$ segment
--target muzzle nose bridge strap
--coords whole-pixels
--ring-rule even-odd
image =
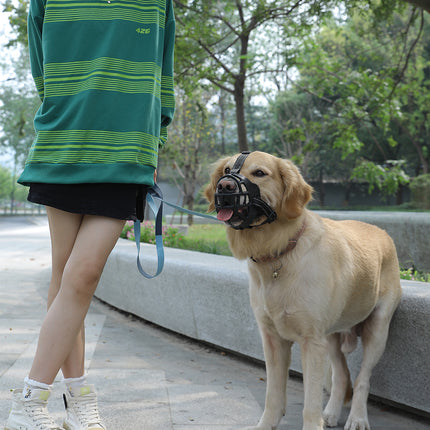
[[[251,151],[243,151],[236,160],[231,171],[231,173],[236,173],[237,175],[240,171],[244,163],[245,159],[249,156],[250,152]]]
[[[240,195],[235,196],[235,202],[238,198],[246,196],[246,204],[248,205],[251,201],[251,197],[252,189],[255,193],[255,188],[254,184],[247,180],[244,176],[239,173],[246,159],[252,151],[243,151],[238,157],[235,162],[230,172],[221,178],[218,182],[219,184],[222,179],[227,178],[234,181],[236,188]],[[224,203],[226,199],[231,200],[231,196],[223,196]],[[234,203],[234,207],[236,210],[237,203],[238,202]],[[259,195],[259,190],[257,190],[257,194]]]

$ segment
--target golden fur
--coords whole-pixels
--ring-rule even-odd
[[[240,173],[259,186],[262,199],[276,211],[278,216],[275,222],[250,229],[238,230],[228,227],[227,232],[230,247],[235,257],[248,260],[251,304],[261,332],[267,369],[267,387],[265,411],[254,430],[275,430],[286,409],[286,387],[292,342],[298,342],[301,350],[305,395],[303,417],[303,430],[323,430],[323,422],[331,428],[337,425],[343,403],[350,395],[351,381],[344,354],[355,348],[357,335],[361,335],[364,352],[362,367],[355,383],[350,414],[345,426],[345,430],[369,430],[366,404],[369,390],[370,373],[384,351],[390,321],[401,297],[398,261],[394,243],[386,232],[374,226],[356,221],[334,221],[323,218],[305,208],[312,196],[312,187],[307,184],[294,163],[260,152],[252,152],[245,161]],[[205,194],[213,211],[216,184],[227,168],[231,169],[238,155],[218,160]],[[330,399],[322,415],[321,410],[325,360],[328,353],[332,369],[332,387]],[[296,237],[305,222],[305,228],[294,249],[284,254],[290,240]]]

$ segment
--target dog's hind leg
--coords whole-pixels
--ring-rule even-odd
[[[350,399],[352,390],[349,370],[346,361],[345,356],[341,350],[341,337],[340,333],[335,333],[327,336],[328,346],[328,351],[331,364],[332,374],[332,381],[330,398],[323,412],[323,416],[325,423],[328,427],[336,427],[338,422],[344,401]]]
[[[345,426],[345,430],[370,430],[367,411],[367,401],[370,388],[370,378],[373,369],[380,359],[384,351],[388,335],[390,321],[394,310],[388,303],[381,303],[364,322],[361,334],[363,349],[363,358],[360,371],[355,381],[351,409],[347,422]]]
[[[284,340],[278,335],[263,328],[261,331],[266,365],[267,381],[265,407],[264,412],[257,426],[248,428],[248,430],[271,430],[276,429],[282,417],[285,415],[287,402],[286,397],[286,389],[291,356],[291,352],[292,342]]]

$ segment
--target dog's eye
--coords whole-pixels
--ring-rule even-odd
[[[263,171],[259,169],[253,172],[253,176],[258,177],[262,177],[266,175],[267,174]]]
[[[224,171],[225,174],[229,174],[231,170],[229,167],[226,167]]]

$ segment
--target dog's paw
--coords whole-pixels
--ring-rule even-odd
[[[323,416],[324,422],[327,427],[336,427],[338,423],[338,417],[336,414],[332,414],[324,411]]]
[[[344,430],[370,430],[370,426],[368,421],[367,418],[355,417],[353,417],[349,416],[349,417],[346,424],[344,428]]]

